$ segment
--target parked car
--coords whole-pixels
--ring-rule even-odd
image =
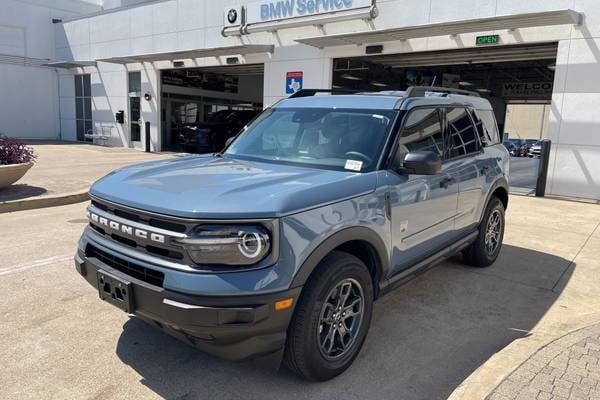
[[[530,147],[528,154],[529,157],[540,157],[541,155],[542,142],[540,141],[538,141]]]
[[[444,259],[462,251],[464,263],[476,267],[487,267],[496,261],[502,245],[508,196],[509,153],[501,143],[490,103],[475,93],[442,88],[413,87],[406,91],[314,96],[319,90],[302,90],[264,111],[220,153],[157,161],[122,168],[97,181],[90,190],[89,223],[80,239],[74,263],[79,274],[93,286],[103,300],[207,352],[233,360],[269,355],[305,378],[320,381],[330,379],[346,370],[358,356],[370,327],[374,301]],[[403,340],[399,337],[379,339],[391,342]]]
[[[516,156],[520,157],[524,157],[527,156],[527,151],[526,140],[524,139],[510,139],[516,147],[517,148],[515,152]]]
[[[199,154],[217,152],[223,149],[227,140],[235,135],[260,112],[256,110],[222,110],[213,114],[203,123],[187,124],[179,128],[178,133],[178,142],[183,145],[186,151]]]
[[[529,154],[529,150],[533,145],[539,141],[538,139],[526,139],[525,142],[526,150],[526,154],[524,155],[528,155]]]
[[[504,147],[506,148],[510,155],[514,157],[519,156],[519,149],[514,143],[512,140],[504,140],[503,143]]]

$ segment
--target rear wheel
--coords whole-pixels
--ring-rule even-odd
[[[501,249],[503,240],[505,221],[505,211],[504,206],[500,199],[494,196],[488,203],[482,222],[479,228],[479,234],[475,242],[462,252],[466,264],[477,267],[486,267],[492,264],[497,258]]]
[[[370,274],[361,260],[345,252],[332,252],[321,263],[309,280],[304,289],[289,327],[284,359],[285,366],[306,379],[321,381],[330,379],[340,374],[350,366],[360,351],[370,325],[373,300],[373,286]]]

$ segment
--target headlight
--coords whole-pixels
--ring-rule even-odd
[[[251,265],[260,261],[270,252],[270,239],[268,231],[261,226],[225,226],[207,225],[196,228],[190,237],[176,240],[179,244],[183,245],[192,260],[197,264],[218,265]]]

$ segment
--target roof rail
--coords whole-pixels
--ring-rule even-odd
[[[450,88],[440,87],[418,86],[412,86],[407,89],[406,94],[406,98],[417,97],[424,97],[427,92],[433,92],[449,94],[457,94],[471,96],[480,97],[479,93],[472,91]]]
[[[293,98],[308,97],[314,96],[318,93],[344,94],[354,94],[364,92],[364,91],[355,90],[349,89],[302,89],[289,96],[289,98]]]

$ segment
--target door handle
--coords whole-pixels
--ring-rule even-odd
[[[446,177],[440,181],[440,187],[446,189],[452,184],[456,182],[455,178],[450,177]]]

